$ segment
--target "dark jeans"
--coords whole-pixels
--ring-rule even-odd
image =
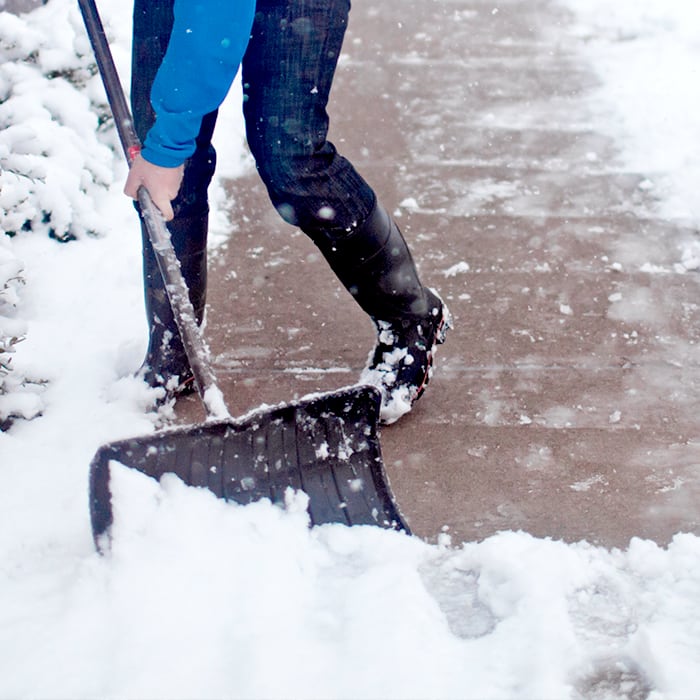
[[[285,220],[296,225],[313,237],[320,232],[341,237],[367,219],[376,201],[374,192],[349,163],[327,139],[328,121],[326,106],[346,27],[350,8],[349,0],[258,0],[250,42],[243,60],[244,112],[249,146],[273,204]],[[137,133],[143,139],[154,118],[149,99],[151,85],[166,48],[172,25],[172,0],[135,0],[132,87],[132,105]],[[213,113],[204,117],[195,153],[186,164],[183,186],[174,205],[176,219],[198,216],[207,211],[207,188],[214,172],[215,154],[211,141],[217,114]]]

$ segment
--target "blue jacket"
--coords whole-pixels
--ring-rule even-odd
[[[218,108],[225,97],[237,72],[248,42],[255,10],[255,0],[174,0],[174,25],[166,54],[156,76],[152,89],[151,100],[156,116],[155,124],[148,133],[143,145],[142,156],[150,162],[165,167],[175,167],[184,162],[195,150],[195,141],[204,115]]]

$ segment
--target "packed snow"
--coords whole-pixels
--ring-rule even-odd
[[[0,585],[0,698],[647,698],[700,698],[700,537],[679,533],[667,547],[635,538],[624,551],[539,539],[524,532],[503,532],[479,542],[433,544],[379,528],[330,525],[308,529],[304,494],[290,495],[286,510],[264,502],[241,508],[167,477],[159,484],[125,468],[114,471],[115,515],[112,552],[100,557],[92,544],[87,503],[87,465],[100,444],[154,430],[150,392],[131,375],[145,352],[139,241],[132,206],[121,193],[125,170],[75,2],[53,0],[24,16],[0,13],[0,228],[0,267]],[[668,217],[699,222],[700,157],[698,8],[695,0],[625,0],[611,5],[600,0],[568,0],[584,55],[604,79],[598,99],[616,114],[609,127],[622,146],[629,165],[658,184]],[[99,0],[121,74],[128,76],[129,2]],[[247,163],[242,137],[228,142],[218,177],[232,176]],[[222,114],[230,130],[243,133],[236,108]],[[225,236],[226,211],[220,206],[214,234]],[[216,181],[213,200],[222,205],[222,184]],[[664,99],[649,94],[661,85]]]

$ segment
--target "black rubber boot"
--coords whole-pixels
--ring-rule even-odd
[[[340,280],[374,322],[379,338],[361,378],[361,382],[375,385],[382,393],[381,421],[387,424],[392,423],[410,410],[415,402],[423,393],[432,373],[435,346],[444,342],[447,330],[452,327],[451,315],[437,292],[422,285],[409,249],[397,225],[380,205],[376,204],[370,216],[359,228],[344,237],[327,233],[312,237]]]
[[[316,233],[312,237],[335,273],[360,306],[374,319],[391,320],[404,318],[408,315],[422,317],[428,312],[428,301],[425,289],[421,283],[410,252],[400,230],[383,207],[376,203],[370,215],[363,224],[350,233],[345,235],[334,230]]]
[[[159,402],[164,402],[179,394],[188,393],[194,390],[193,378],[165,289],[154,252],[142,221],[143,253],[143,267],[146,315],[149,327],[149,343],[146,355],[138,374],[151,386],[165,388],[165,394]],[[182,273],[187,284],[198,324],[203,322],[206,299],[207,273],[207,242],[208,216],[205,214],[199,217],[175,219],[167,224],[176,254],[181,264]]]

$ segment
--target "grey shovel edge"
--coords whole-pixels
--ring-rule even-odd
[[[104,552],[110,547],[110,531],[114,518],[110,485],[112,464],[120,464],[158,479],[166,473],[174,473],[188,485],[207,488],[218,497],[244,505],[266,497],[276,503],[283,502],[287,488],[304,490],[307,495],[310,525],[327,523],[364,524],[410,532],[395,502],[383,464],[378,436],[380,394],[375,387],[357,385],[255,412],[237,420],[230,416],[208,358],[208,353],[165,222],[145,188],[138,189],[138,201],[200,397],[208,418],[202,425],[174,428],[101,446],[90,463],[90,510],[93,538],[98,551]],[[141,149],[95,1],[79,0],[79,5],[127,161],[130,165]]]

